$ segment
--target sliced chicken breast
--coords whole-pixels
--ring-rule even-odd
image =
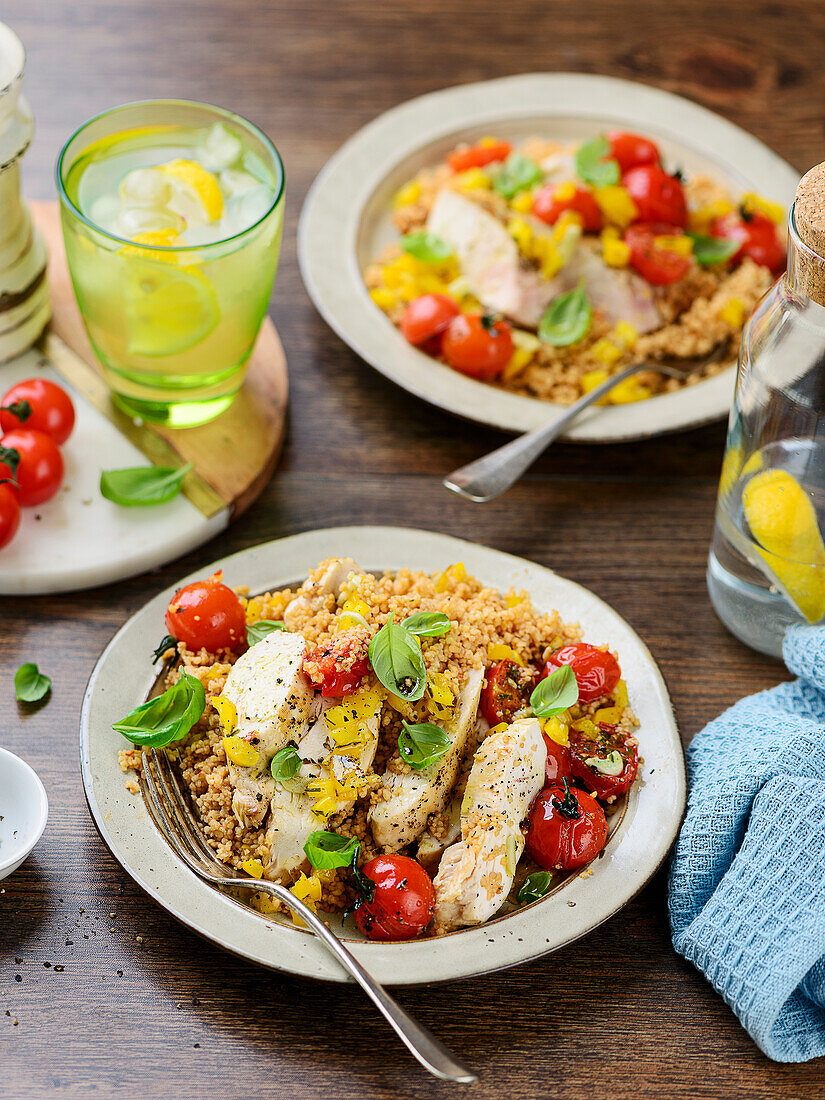
[[[252,769],[230,764],[229,769],[230,784],[233,786],[232,811],[243,828],[257,828],[262,824],[270,805],[270,801],[277,785],[270,775],[262,775]]]
[[[542,787],[545,773],[546,749],[538,719],[518,719],[505,730],[487,737],[477,752],[468,780],[462,805],[462,839],[444,852],[434,883],[436,927],[444,930],[483,923],[498,911],[510,891],[517,864],[524,847],[524,838],[520,827],[531,803]]]
[[[474,728],[484,676],[483,670],[472,670],[458,698],[453,719],[442,725],[451,742],[450,748],[441,758],[425,768],[405,774],[388,772],[383,776],[384,789],[390,796],[384,800],[377,802],[371,807],[369,817],[374,838],[378,845],[392,851],[396,851],[415,841],[425,828],[429,815],[444,809],[457,775],[470,732]]]
[[[301,870],[309,870],[309,863],[304,848],[310,834],[325,827],[323,822],[312,811],[313,800],[305,794],[289,792],[278,784],[269,804],[270,813],[266,833],[266,843],[270,851],[264,873],[269,880],[278,881],[293,877]]]
[[[429,829],[421,837],[418,845],[417,854],[418,861],[431,873],[437,865],[445,850],[453,844],[461,835],[461,810],[462,796],[453,796],[445,809],[446,819],[443,834],[437,837]]]
[[[652,287],[638,275],[629,270],[612,268],[605,264],[600,255],[587,246],[581,246],[558,277],[565,283],[565,289],[571,289],[582,279],[593,308],[613,324],[623,320],[631,324],[641,335],[661,327],[662,319],[656,304]]]
[[[360,567],[352,558],[347,557],[342,559],[332,558],[320,578],[305,582],[298,594],[287,606],[284,612],[283,620],[288,629],[293,630],[304,616],[319,610],[323,607],[329,594],[337,599],[351,575],[362,575],[364,571]]]

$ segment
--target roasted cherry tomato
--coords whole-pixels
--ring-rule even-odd
[[[0,489],[0,548],[5,547],[14,538],[20,523],[20,505],[15,491],[7,484],[1,484]]]
[[[683,231],[677,227],[662,224],[638,223],[627,228],[624,239],[630,250],[630,264],[646,281],[655,286],[663,286],[672,284],[683,278],[690,268],[691,264],[690,258],[672,250],[660,246],[656,241],[662,237],[681,236]]]
[[[533,213],[543,221],[550,225],[554,224],[565,211],[577,212],[583,218],[583,229],[588,232],[599,232],[603,223],[602,213],[592,193],[586,189],[577,187],[574,194],[568,198],[561,198],[557,196],[560,190],[564,195],[564,186],[546,185],[536,192],[533,199]]]
[[[412,939],[421,933],[432,920],[435,897],[432,881],[422,866],[410,857],[396,854],[377,856],[365,864],[357,876],[357,882],[362,895],[355,910],[355,920],[360,930],[372,940],[395,941]]]
[[[630,169],[622,177],[622,182],[637,207],[639,221],[663,223],[684,228],[687,223],[687,207],[681,182],[675,177],[666,173],[658,164],[644,164]]]
[[[323,697],[342,697],[352,693],[369,670],[368,644],[369,640],[367,633],[361,628],[355,628],[336,635],[329,644],[316,646],[307,653],[303,663],[303,671],[313,685]]]
[[[621,670],[617,661],[610,652],[603,651],[587,643],[575,643],[560,648],[552,652],[547,659],[542,678],[549,676],[555,669],[568,664],[573,670],[579,689],[579,701],[583,703],[592,702],[613,691],[621,678]]]
[[[424,294],[412,300],[406,307],[400,326],[402,334],[409,343],[418,346],[423,345],[441,335],[451,322],[460,312],[458,305],[445,294]],[[437,354],[438,349],[431,349]]]
[[[588,739],[571,727],[570,734],[569,752],[572,774],[599,798],[610,802],[630,788],[638,771],[638,743],[635,737],[617,730],[615,726],[602,723],[597,725],[600,733],[598,742]]]
[[[244,607],[237,595],[222,582],[222,570],[218,571],[206,580],[194,582],[183,587],[176,592],[166,611],[165,622],[169,634],[181,641],[191,650],[197,651],[202,648],[213,653],[223,648],[236,649],[246,640],[246,623]]]
[[[504,722],[511,722],[515,713],[528,705],[530,694],[536,680],[535,671],[521,666],[511,660],[503,660],[494,664],[487,669],[480,705],[483,716],[492,727]]]
[[[614,131],[607,134],[607,139],[610,145],[610,156],[619,163],[620,172],[624,173],[641,165],[657,165],[661,162],[658,147],[650,140],[642,136],[631,132]]]
[[[575,870],[592,861],[605,846],[608,834],[608,827],[604,811],[595,799],[586,792],[570,787],[564,779],[562,785],[545,787],[533,802],[528,817],[526,848],[531,857],[545,870]]]
[[[510,154],[513,148],[509,142],[498,140],[484,141],[472,146],[464,146],[460,147],[448,155],[446,159],[448,164],[453,171],[457,173],[474,168],[480,168],[497,161],[504,161]]]
[[[48,435],[58,444],[64,443],[71,433],[75,420],[75,410],[70,397],[60,386],[46,378],[32,378],[18,383],[7,391],[0,402],[0,428],[5,433],[21,426],[41,431]]]
[[[775,275],[784,269],[786,261],[785,249],[773,222],[763,214],[755,213],[743,217],[734,213],[716,219],[711,223],[710,232],[712,236],[740,242],[741,246],[731,259],[737,261],[748,255],[755,263],[768,267]]]
[[[571,779],[571,761],[568,747],[559,743],[545,734],[543,736],[547,751],[545,772],[546,784],[551,785],[560,785],[563,779]]]
[[[44,503],[53,497],[62,483],[64,472],[64,464],[59,448],[51,437],[40,431],[23,428],[17,428],[0,437],[0,480],[11,479],[16,485],[15,489],[21,506],[28,507]]]
[[[505,320],[495,320],[483,314],[460,314],[451,321],[442,338],[442,352],[449,365],[458,371],[480,380],[489,380],[499,376],[512,356],[514,347],[511,335],[511,327]]]

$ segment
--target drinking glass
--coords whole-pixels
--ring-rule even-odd
[[[69,138],[57,161],[57,179],[67,260],[81,315],[115,402],[132,416],[173,427],[188,427],[209,421],[229,406],[242,385],[248,360],[267,310],[278,263],[283,221],[284,171],[278,152],[266,136],[247,120],[219,108],[189,101],[157,100],[119,106],[86,122]],[[165,246],[137,243],[101,228],[81,208],[79,193],[81,178],[94,157],[99,164],[110,144],[113,155],[124,138],[134,143],[145,129],[148,148],[154,143],[174,145],[176,135],[207,130],[217,122],[242,143],[244,163],[253,166],[256,176],[272,182],[272,203],[247,228],[204,243]]]

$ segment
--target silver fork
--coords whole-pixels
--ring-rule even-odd
[[[478,1078],[424,1027],[418,1023],[389,996],[313,911],[282,885],[266,880],[239,876],[219,861],[199,831],[193,812],[165,753],[144,750],[141,786],[145,802],[154,823],[179,858],[199,877],[213,886],[231,886],[269,894],[281,901],[304,921],[369,997],[413,1056],[437,1078],[470,1084]]]
[[[443,479],[443,485],[448,489],[472,501],[481,503],[495,498],[512,486],[548,447],[582,411],[597,401],[616,385],[641,370],[652,370],[681,379],[722,358],[726,350],[726,344],[721,344],[708,355],[692,359],[671,359],[656,363],[640,362],[628,366],[596,387],[547,424],[515,439],[482,457],[458,469]]]

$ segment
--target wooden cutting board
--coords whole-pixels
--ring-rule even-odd
[[[184,481],[183,493],[207,519],[227,510],[230,522],[253,503],[268,481],[276,465],[284,441],[288,395],[287,363],[282,345],[272,321],[266,318],[252,355],[244,384],[232,406],[209,424],[186,429],[172,429],[135,422],[114,405],[83,326],[68,273],[57,201],[31,202],[32,216],[43,234],[49,253],[48,277],[51,285],[52,320],[39,346],[57,370],[101,412],[153,463],[176,466],[192,461],[194,468]]]

